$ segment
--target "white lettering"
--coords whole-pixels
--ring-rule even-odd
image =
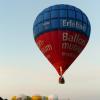
[[[40,50],[44,53],[47,53],[48,51],[52,51],[52,46],[53,45],[49,44],[47,45]]]
[[[86,25],[81,23],[81,22],[73,20],[66,20],[64,19],[62,23],[63,23],[63,27],[66,27],[75,28],[79,30],[81,30],[85,32],[86,30]]]
[[[71,34],[66,33],[68,32],[64,32],[62,36],[63,43],[64,42],[72,42],[78,44],[82,46],[85,46],[87,42],[87,41],[84,40],[80,35],[81,34],[74,33],[73,35]]]
[[[43,46],[44,42],[43,40],[39,40],[37,43],[37,44],[39,47],[40,48]]]
[[[67,49],[78,52],[79,54],[83,48],[84,47],[79,47],[78,45],[69,43],[64,42],[63,44],[62,42],[62,49]]]
[[[63,41],[67,41],[68,33],[63,33]]]

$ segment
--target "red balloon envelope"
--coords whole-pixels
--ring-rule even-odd
[[[90,32],[91,28],[90,23],[86,15],[79,9],[73,6],[69,5],[59,4],[61,5],[58,5],[52,6],[43,10],[37,17],[34,23],[33,30],[34,37],[36,42],[38,46],[42,52],[55,68],[60,76],[61,76],[61,78],[64,73],[78,56],[84,48],[86,45],[88,41],[90,36]]]

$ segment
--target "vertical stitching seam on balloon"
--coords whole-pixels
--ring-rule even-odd
[[[55,54],[56,56],[55,52],[56,54],[55,50],[54,40],[55,40],[54,37],[52,36],[52,33],[54,32],[51,32],[51,36],[52,38],[53,37],[53,40],[51,37],[52,42],[52,44],[54,48],[53,47],[54,50],[53,55],[54,63],[56,60]],[[52,21],[53,18],[51,18],[51,14],[50,15],[50,20]],[[51,12],[53,11],[51,8]],[[51,27],[52,29],[52,25],[51,23]]]
[[[50,26],[52,30],[52,24],[51,23],[52,19],[51,16],[52,9],[51,7],[50,16]],[[53,57],[52,56],[53,60],[54,62],[55,60],[55,53],[54,55],[55,52],[52,53]],[[52,44],[54,48],[53,39],[52,41],[52,36],[50,36],[52,43]],[[52,35],[52,31],[50,34]],[[53,65],[52,64],[52,66],[53,66]]]

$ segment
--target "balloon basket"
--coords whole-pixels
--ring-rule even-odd
[[[59,84],[65,84],[65,81],[63,77],[61,76],[59,79]]]

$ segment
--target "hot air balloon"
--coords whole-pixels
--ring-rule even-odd
[[[48,100],[48,97],[46,96],[42,96],[42,100]]]
[[[14,96],[10,99],[12,100],[16,100],[16,98],[18,97]]]
[[[27,100],[31,100],[33,99],[29,96],[27,96]]]
[[[75,7],[70,5],[62,4],[57,5],[51,6],[45,9],[36,17],[33,27],[33,33],[35,41],[41,51],[49,61],[54,67],[60,76],[59,81],[59,83],[64,84],[65,81],[63,77],[64,72],[65,72],[74,61],[79,55],[85,47],[88,42],[90,35],[91,28],[89,20],[85,13],[78,8]]]
[[[2,96],[1,98],[0,96],[0,100],[3,100]]]
[[[58,100],[58,96],[54,95],[50,95],[48,98],[48,100]]]
[[[42,100],[42,96],[38,95],[34,95],[33,97],[32,95],[32,100]]]
[[[29,97],[23,94],[22,94],[20,95],[15,99],[18,100],[30,100],[26,97]]]

